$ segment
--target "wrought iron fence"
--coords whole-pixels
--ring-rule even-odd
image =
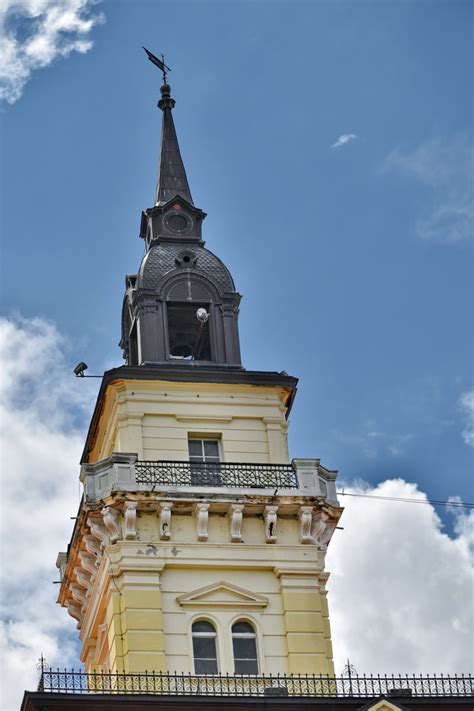
[[[159,461],[138,461],[135,465],[137,483],[151,485],[178,486],[208,486],[250,488],[274,488],[295,489],[299,487],[296,472],[291,464],[255,464],[220,462],[213,463],[209,462]]]
[[[216,676],[158,673],[113,674],[109,673],[86,673],[81,671],[53,670],[42,668],[38,690],[43,692],[85,694],[89,693],[120,694],[154,694],[174,696],[215,696],[224,697],[237,696],[254,697],[277,696],[302,697],[346,697],[371,698],[383,695],[391,697],[469,697],[474,695],[474,679],[470,676],[439,677],[393,676],[334,677],[305,675],[273,676]]]

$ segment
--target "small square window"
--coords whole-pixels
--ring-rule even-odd
[[[222,484],[221,473],[219,447],[219,441],[216,439],[202,439],[188,438],[188,445],[189,457],[191,464],[191,481],[192,485],[220,486]]]

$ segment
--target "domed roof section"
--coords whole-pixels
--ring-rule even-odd
[[[145,289],[157,289],[164,280],[167,275],[175,274],[182,269],[205,277],[212,282],[220,294],[235,292],[235,286],[231,275],[229,271],[218,257],[208,250],[201,246],[170,243],[164,243],[153,246],[143,259],[140,268],[137,281],[137,287]]]

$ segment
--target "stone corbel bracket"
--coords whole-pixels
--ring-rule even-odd
[[[85,569],[81,565],[74,567],[74,572],[76,579],[78,585],[85,589],[86,593],[85,593],[87,600],[90,596],[92,587],[91,582],[91,574]]]
[[[129,540],[137,539],[138,535],[136,526],[137,516],[137,511],[138,501],[125,501],[123,507],[124,518],[125,532],[125,538]]]
[[[264,512],[265,530],[265,537],[267,543],[275,543],[277,540],[277,516],[278,506],[269,505],[271,506],[265,506]]]
[[[108,530],[110,534],[110,544],[117,542],[121,536],[120,514],[117,510],[112,507],[108,506],[101,509],[101,513],[103,518],[104,523]]]
[[[91,534],[83,535],[84,544],[87,552],[95,559],[95,563],[96,567],[98,567],[102,553],[101,544],[99,540],[96,536]]]
[[[83,614],[81,610],[81,605],[74,601],[69,599],[66,603],[66,607],[68,612],[70,616],[71,616],[78,621],[76,627],[79,631],[81,628],[83,618]]]
[[[81,607],[81,612],[84,612],[87,606],[87,600],[84,589],[80,585],[76,583],[72,583],[70,586],[71,593],[73,598]]]
[[[87,522],[90,528],[91,534],[98,542],[100,546],[100,549],[110,544],[110,536],[108,531],[102,520],[102,517],[98,518],[96,514],[96,516],[88,516]],[[87,549],[87,542],[86,547]]]
[[[92,464],[83,464],[81,468],[80,479],[84,486],[86,501],[93,503],[110,496],[113,491],[136,491],[137,489],[135,466],[138,456],[136,453],[115,453],[111,454],[108,458]]]
[[[95,579],[97,572],[97,561],[96,557],[85,551],[81,550],[78,553],[78,557],[80,561],[82,566],[90,575],[90,580],[91,586]]]
[[[210,505],[209,503],[197,503],[195,507],[196,524],[198,541],[206,542],[208,538],[208,526],[209,512],[208,512]]]
[[[169,540],[171,536],[171,514],[173,506],[173,502],[169,501],[162,501],[158,512],[159,516],[159,534],[161,540]]]
[[[242,542],[242,528],[244,504],[232,504],[229,509],[228,516],[229,516],[230,538],[231,542]]]
[[[326,551],[327,547],[337,525],[337,521],[331,519],[327,513],[323,511],[318,511],[313,516],[311,530],[311,535],[314,542],[322,551]]]
[[[300,531],[300,539],[301,543],[306,544],[314,544],[314,539],[312,534],[313,512],[313,506],[301,506],[299,511]]]

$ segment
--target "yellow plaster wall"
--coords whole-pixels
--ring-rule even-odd
[[[231,625],[238,619],[248,619],[256,630],[261,674],[295,673],[332,674],[333,670],[326,596],[321,582],[325,577],[321,552],[314,546],[301,545],[298,541],[298,522],[296,518],[278,521],[278,543],[265,544],[262,516],[245,516],[243,525],[244,543],[229,543],[229,522],[225,516],[211,513],[209,519],[209,537],[207,542],[197,542],[195,517],[191,515],[172,515],[171,526],[172,542],[160,541],[157,514],[142,512],[137,520],[139,540],[119,542],[109,548],[109,553],[102,559],[101,570],[93,595],[108,599],[105,616],[109,659],[104,668],[119,672],[162,671],[193,673],[191,630],[192,621],[201,617],[212,621],[218,633],[219,671],[234,674],[231,634]],[[227,605],[215,604],[222,595],[209,594],[203,604],[180,604],[178,597],[222,582],[265,597],[269,604],[247,606],[231,595]],[[113,577],[106,573],[110,565],[114,572]]]
[[[104,670],[114,673],[129,673],[147,671],[162,671],[166,669],[166,662],[164,652],[164,643],[162,605],[158,571],[154,572],[142,572],[137,582],[137,575],[124,574],[109,578],[108,585],[110,585],[108,601],[105,614],[107,641],[106,661],[103,665]],[[101,594],[106,594],[105,588]]]
[[[219,437],[221,444],[221,458],[227,462],[288,463],[287,424],[285,417],[284,394],[280,388],[199,383],[173,383],[157,381],[117,381],[109,385],[98,426],[94,445],[89,456],[89,462],[101,461],[114,452],[136,452],[141,460],[188,460],[187,436]]]

